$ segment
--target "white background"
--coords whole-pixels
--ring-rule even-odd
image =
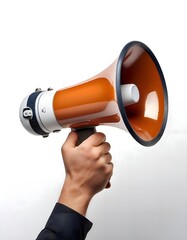
[[[159,61],[165,76],[169,95],[169,115],[167,127],[164,136],[155,146],[147,148],[140,145],[126,132],[113,127],[98,127],[98,131],[104,131],[112,147],[111,151],[115,168],[112,180],[112,188],[100,193],[92,200],[87,216],[95,225],[87,236],[87,240],[187,240],[187,103],[186,98],[187,40],[186,27],[187,19],[185,1],[143,0],[124,1],[116,0],[96,0],[92,1],[80,0],[59,1],[39,0],[26,1],[0,0],[0,107],[1,113],[0,124],[1,128],[0,187],[0,240],[33,240],[43,228],[59,195],[64,177],[63,162],[61,158],[61,147],[70,129],[65,129],[58,134],[53,134],[48,138],[37,137],[27,133],[20,123],[18,114],[21,101],[28,94],[34,91],[36,87],[58,89],[78,83],[91,77],[108,67],[118,56],[124,45],[133,40],[142,41],[152,49]]]

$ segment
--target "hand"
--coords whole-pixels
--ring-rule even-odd
[[[113,165],[111,161],[112,158],[109,152],[110,148],[110,144],[106,142],[106,136],[102,133],[96,133],[92,135],[78,146],[76,144],[78,137],[75,132],[71,132],[68,136],[65,142],[62,147],[62,155],[66,172],[66,176],[60,197],[59,202],[64,204],[85,215],[88,205],[92,197],[97,193],[104,189],[110,187],[109,181],[112,175],[113,171]]]

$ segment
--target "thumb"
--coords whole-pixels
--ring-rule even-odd
[[[78,136],[76,132],[72,131],[71,131],[68,136],[64,143],[64,145],[69,145],[67,146],[75,147],[76,145],[77,139],[78,141]]]

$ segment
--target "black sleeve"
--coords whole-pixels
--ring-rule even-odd
[[[87,234],[91,228],[92,227],[92,223],[86,218],[77,212],[66,206],[59,203],[56,203],[56,204],[50,216],[44,229],[41,231],[36,240],[83,240],[85,239]]]

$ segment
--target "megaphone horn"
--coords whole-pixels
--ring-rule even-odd
[[[80,143],[86,138],[97,130],[94,128],[99,125],[106,125],[121,128],[119,129],[127,130],[136,141],[145,146],[151,146],[157,143],[163,135],[166,125],[168,113],[168,98],[167,89],[163,73],[159,64],[154,54],[144,43],[136,41],[132,41],[123,48],[118,58],[107,69],[93,77],[83,82],[76,85],[55,91],[51,89],[44,91],[38,89],[23,100],[20,107],[20,119],[24,127],[31,133],[38,135],[47,136],[52,132],[56,132],[64,128],[70,127],[78,132],[80,136]]]

